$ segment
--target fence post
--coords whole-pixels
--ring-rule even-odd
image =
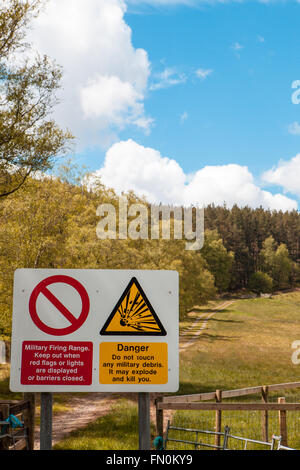
[[[215,416],[215,428],[216,432],[221,432],[222,420],[222,412],[221,410],[217,410]],[[222,401],[222,391],[220,390],[216,390],[215,395],[216,402],[219,403]],[[215,435],[215,446],[220,446],[221,440],[221,436],[219,435]]]
[[[158,409],[158,404],[162,402],[162,397],[157,397],[155,401],[156,411],[156,430],[157,436],[159,436],[163,437],[164,430],[163,427],[164,416],[163,415],[163,411],[162,409]]]
[[[34,450],[35,425],[35,394],[33,393],[25,393],[23,394],[24,400],[29,401],[29,409],[27,410],[26,417],[26,423],[28,427],[28,446],[29,450]]]
[[[40,450],[52,450],[52,402],[53,398],[52,397],[52,393],[42,392],[41,395],[41,405],[40,428]]]
[[[6,420],[9,416],[10,412],[10,405],[8,404],[2,404],[0,408],[1,410],[2,420]],[[2,441],[1,442],[0,446],[1,450],[8,450],[9,448],[9,438],[4,438],[0,440]]]
[[[268,442],[268,436],[269,432],[268,427],[268,411],[266,410],[264,411],[262,411],[262,440],[266,442]],[[265,403],[269,402],[268,401],[268,386],[263,386],[262,389],[261,394],[262,392],[262,401]]]
[[[280,410],[279,413],[279,426],[281,438],[281,441],[282,445],[287,446],[287,427],[286,410]],[[286,403],[285,397],[279,397],[278,399],[278,403]]]
[[[138,392],[138,411],[139,417],[138,415],[139,421],[139,450],[150,450],[150,446],[151,446],[150,442],[151,438],[150,425],[150,392]]]

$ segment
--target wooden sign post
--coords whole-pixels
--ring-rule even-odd
[[[40,450],[52,450],[52,410],[53,398],[52,393],[41,393],[41,404],[40,427]]]
[[[138,405],[139,427],[139,450],[150,450],[151,445],[150,440],[151,440],[150,421],[150,394],[146,392],[138,394]]]

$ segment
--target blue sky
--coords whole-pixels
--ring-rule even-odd
[[[150,135],[146,137],[135,135],[143,144],[153,146],[176,159],[186,171],[194,171],[202,164],[236,163],[249,165],[255,173],[259,173],[273,165],[281,158],[289,158],[298,152],[299,138],[290,135],[287,130],[290,122],[300,118],[300,109],[291,103],[291,83],[300,76],[300,47],[299,24],[300,4],[277,3],[272,5],[252,2],[244,4],[221,4],[198,9],[181,6],[170,8],[151,9],[147,14],[130,14],[131,8],[125,17],[133,32],[133,42],[148,51],[154,73],[159,73],[166,66],[176,68],[188,77],[186,83],[150,93],[146,100],[146,110],[157,120]],[[199,68],[214,70],[205,80],[196,79],[192,72]],[[187,111],[188,117],[182,126],[179,115]],[[232,49],[237,42],[243,47],[238,51]],[[133,135],[126,130],[122,138]]]
[[[62,96],[64,111],[58,114],[58,120],[70,127],[78,138],[75,159],[100,175],[104,182],[119,191],[132,189],[154,201],[188,203],[227,202],[282,209],[292,209],[298,207],[300,196],[297,179],[300,174],[300,105],[292,104],[292,83],[300,77],[299,3],[290,1],[212,3],[164,0],[143,1],[103,0],[87,0],[86,5],[90,5],[90,15],[86,14],[82,37],[85,41],[84,45],[77,43],[77,53],[82,46],[82,64],[79,70],[80,53],[72,59],[72,54],[50,43],[51,33],[61,26],[56,16],[50,14],[37,28],[35,39],[39,47],[57,59],[64,66],[67,79],[73,78],[73,96]],[[77,1],[64,32],[64,39],[74,50],[74,30],[79,17],[81,0]],[[94,29],[99,32],[98,44],[88,46],[88,33]],[[76,123],[72,107],[80,93],[80,101],[76,109]],[[59,1],[62,9],[68,0]],[[221,191],[212,192],[212,186],[216,186]],[[75,72],[78,81],[77,89],[74,83]],[[131,172],[126,174],[126,161]],[[49,0],[54,7],[58,0]],[[136,175],[132,176],[132,168],[136,169]],[[173,191],[177,184],[178,194]]]

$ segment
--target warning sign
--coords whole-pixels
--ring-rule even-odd
[[[20,269],[15,272],[14,282],[10,381],[10,389],[15,392],[52,392],[105,392],[147,392],[156,393],[177,391],[179,384],[179,277],[177,272],[164,270],[80,269]]]
[[[162,324],[137,279],[133,277],[126,288],[100,332],[100,335],[130,335],[165,336],[166,332]]]
[[[89,342],[68,342],[24,341],[22,347],[21,378],[21,385],[28,385],[90,385],[92,381],[92,371],[93,343]]]
[[[126,384],[137,385],[164,384],[168,382],[168,347],[167,343],[130,343],[104,342],[100,344],[100,384]]]

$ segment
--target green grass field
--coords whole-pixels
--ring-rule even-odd
[[[294,365],[291,360],[293,341],[300,339],[300,291],[276,296],[271,299],[264,299],[238,300],[231,305],[208,320],[207,327],[196,342],[181,355],[180,380],[179,394],[203,392],[219,389],[227,389],[284,382],[298,381],[300,376],[300,366]],[[196,313],[208,311],[203,307],[189,316],[192,323]]]
[[[291,346],[294,341],[300,339],[300,292],[276,295],[271,299],[238,300],[227,308],[208,320],[207,327],[196,342],[181,355],[180,380],[180,388],[178,394],[184,394],[213,391],[217,389],[224,390],[277,383],[299,381],[300,375],[300,365],[293,365],[291,358],[293,350]],[[261,414],[257,412],[248,412],[223,412],[223,428],[227,423],[235,435],[261,440]],[[173,417],[173,423],[178,426],[214,430],[215,412],[189,412],[177,411]],[[300,413],[288,413],[288,423],[289,445],[300,448]],[[300,401],[300,390],[281,390],[280,395],[274,393],[270,395],[270,401],[277,401],[278,396],[285,396],[287,401]],[[269,414],[269,433],[279,433],[278,424],[278,413],[273,412]],[[241,397],[242,401],[262,400],[260,396]],[[193,323],[195,315],[205,311],[204,307],[190,315],[190,323]],[[173,431],[173,437],[183,439],[183,433]],[[236,441],[235,448],[240,448]]]
[[[247,387],[285,382],[300,381],[300,365],[293,365],[291,358],[293,350],[291,346],[294,340],[300,340],[300,291],[275,296],[271,299],[261,299],[237,300],[225,310],[219,312],[207,321],[207,327],[193,344],[180,355],[180,388],[178,394],[186,394]],[[74,432],[66,439],[57,444],[56,449],[103,449],[112,450],[137,448],[137,407],[129,400],[116,401],[114,409],[107,415],[99,419],[85,428]],[[261,414],[257,412],[225,412],[223,416],[223,425],[228,424],[234,434],[261,439]],[[214,425],[214,412],[180,412],[174,414],[173,423],[180,426],[212,430]],[[300,412],[288,414],[289,445],[300,448]],[[217,303],[212,301],[208,306],[198,308],[182,323],[181,329],[193,324],[198,314],[209,312]],[[285,396],[288,401],[300,401],[300,389],[280,392],[280,396]],[[273,411],[270,415],[270,433],[278,433],[278,413]],[[0,382],[0,392],[2,397],[8,398],[7,379]],[[57,406],[67,407],[67,396],[61,394]],[[262,398],[253,396],[245,399],[251,401]],[[277,395],[273,394],[271,400],[277,401]]]

